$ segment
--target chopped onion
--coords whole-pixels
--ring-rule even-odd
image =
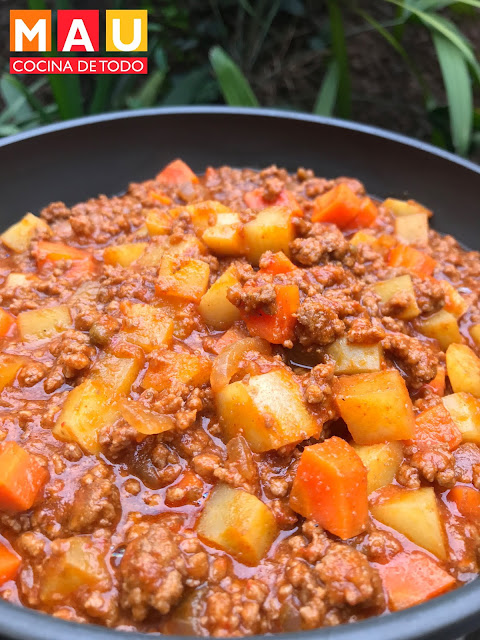
[[[138,401],[129,400],[122,398],[117,401],[122,418],[143,435],[153,435],[162,433],[175,427],[176,423],[172,416],[162,414],[158,414],[148,409]]]
[[[244,338],[230,345],[219,354],[213,363],[210,379],[211,387],[214,393],[218,392],[226,386],[239,369],[239,365],[245,353],[249,351],[256,351],[265,355],[271,355],[271,348],[269,343],[263,339],[257,337],[253,338]]]

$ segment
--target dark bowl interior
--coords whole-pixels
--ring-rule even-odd
[[[259,168],[274,163],[292,170],[300,166],[314,169],[318,176],[350,175],[362,180],[371,194],[381,197],[391,196],[416,198],[435,212],[434,225],[439,230],[453,235],[469,247],[480,248],[478,233],[478,198],[480,194],[480,167],[425,144],[369,127],[292,113],[208,107],[155,110],[95,117],[43,128],[37,132],[24,134],[0,142],[0,227],[4,228],[29,211],[36,213],[49,202],[61,200],[70,205],[101,193],[111,195],[122,192],[128,183],[153,177],[172,158],[181,157],[199,173],[209,166],[229,165]],[[301,633],[304,640],[415,640],[431,638],[451,640],[480,627],[480,579],[467,586],[409,610],[351,625]],[[0,601],[0,640],[90,640],[139,639],[146,636],[114,632],[98,627],[68,623],[26,609],[22,610]],[[283,634],[278,637],[291,640],[301,634]]]

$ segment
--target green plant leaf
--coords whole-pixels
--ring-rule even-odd
[[[467,64],[464,57],[457,47],[444,37],[438,34],[433,34],[433,40],[441,69],[449,106],[449,111],[451,134],[455,150],[464,156],[467,152],[471,141],[473,123],[473,101],[471,81]]]
[[[14,123],[18,123],[31,118],[34,112],[27,100],[24,92],[19,88],[17,79],[15,77],[5,73],[2,76],[0,80],[0,93],[6,105],[6,110],[12,113],[11,117]]]
[[[258,101],[248,81],[238,66],[226,53],[220,46],[214,46],[209,53],[209,58],[222,93],[226,103],[232,106],[259,106]]]
[[[208,81],[210,77],[210,71],[208,67],[202,67],[172,78],[173,86],[162,101],[163,105],[173,105],[192,104],[196,102],[198,96],[202,89]]]
[[[146,78],[137,93],[127,98],[126,103],[129,108],[142,108],[149,107],[155,104],[165,79],[168,69],[167,61],[164,53],[161,47],[155,49],[154,60],[156,67]]]
[[[339,69],[337,60],[332,60],[329,64],[326,71],[313,108],[313,113],[326,116],[332,116],[337,98],[339,83]]]
[[[479,82],[480,82],[480,65],[476,59],[475,54],[469,42],[457,28],[453,23],[442,16],[432,13],[421,11],[417,7],[398,0],[387,0],[388,2],[405,8],[420,19],[429,29],[435,31],[450,41],[462,54],[472,68]]]
[[[28,88],[15,76],[5,73],[0,80],[0,92],[5,102],[6,107],[0,115],[0,122],[4,123],[10,120],[18,124],[26,122],[30,120],[38,120],[42,123],[51,122],[52,119],[46,109],[36,97],[35,92],[46,85],[47,79],[42,77],[34,82]]]
[[[83,116],[83,101],[79,75],[65,75],[49,74],[49,81],[55,101],[58,107],[58,111],[61,119],[65,120],[77,117]]]
[[[16,134],[20,132],[22,130],[17,125],[9,124],[11,125],[7,124],[6,125],[0,124],[0,137],[4,137]]]
[[[368,13],[358,8],[355,12],[359,15],[375,29],[394,49],[404,60],[408,61],[408,55],[403,47],[394,35],[393,35],[380,23],[372,16]]]
[[[337,0],[328,0],[332,52],[333,56],[337,63],[339,72],[339,81],[337,101],[337,107],[338,113],[342,118],[346,118],[350,117],[351,111],[351,88],[347,49],[346,48],[345,34],[341,9]]]

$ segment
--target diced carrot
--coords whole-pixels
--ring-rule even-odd
[[[447,499],[450,501],[455,502],[458,510],[461,514],[476,523],[480,523],[480,491],[477,490],[471,487],[463,486],[456,486],[447,493]]]
[[[341,438],[334,436],[322,443],[305,447],[295,477],[290,498],[290,507],[305,517],[314,520],[328,531],[343,539],[348,539],[357,535],[363,531],[368,521],[367,475],[367,471],[360,458],[352,447]]]
[[[9,581],[15,578],[16,575],[21,564],[21,559],[4,545],[0,543],[0,586]]]
[[[437,370],[436,376],[428,383],[423,384],[421,388],[425,390],[427,389],[436,395],[443,396],[445,392],[446,371],[445,367],[439,366]]]
[[[15,323],[15,318],[8,313],[4,310],[0,308],[0,338],[5,337],[9,332],[12,327]]]
[[[379,570],[386,593],[387,592],[390,609],[396,611],[420,604],[447,591],[453,587],[456,582],[455,578],[448,573],[434,560],[422,552],[418,551],[402,552],[394,556],[388,564],[379,566]]]
[[[157,175],[156,180],[161,183],[168,186],[177,186],[187,182],[198,183],[198,178],[186,163],[179,159],[176,159],[169,164]]]
[[[408,245],[399,245],[391,250],[388,259],[388,265],[396,267],[402,267],[415,274],[421,277],[431,276],[436,268],[436,261],[430,256],[423,252]]]
[[[335,224],[342,229],[346,228],[361,212],[362,199],[358,196],[344,183],[340,183],[330,190],[314,199],[312,222],[330,222]]]
[[[359,212],[344,228],[345,230],[360,229],[372,226],[376,219],[378,214],[378,210],[377,207],[371,199],[367,197],[361,199]]]
[[[451,452],[462,443],[462,434],[454,422],[450,414],[443,404],[439,404],[422,412],[416,417],[414,438],[408,442],[422,448],[429,448],[436,443],[440,442],[446,444]]]
[[[0,447],[0,509],[11,511],[25,511],[33,505],[37,496],[42,489],[48,478],[48,471],[37,462],[36,458],[29,453],[15,442],[7,442]]]
[[[274,253],[264,254],[260,262],[260,272],[276,275],[290,272],[296,269],[295,265],[290,260],[282,251],[272,254]]]
[[[95,271],[93,256],[86,251],[61,243],[43,241],[38,243],[36,251],[36,259],[39,269],[48,262],[53,263],[57,261],[70,261],[74,264],[63,274],[68,278],[72,279],[91,274]]]
[[[221,353],[224,349],[235,342],[236,342],[247,337],[246,334],[236,327],[234,326],[229,329],[216,341],[214,346],[213,351],[217,354]]]
[[[276,198],[272,200],[266,200],[264,197],[264,192],[263,188],[258,188],[245,193],[243,197],[246,204],[249,208],[256,210],[261,210],[273,206],[286,206],[295,209],[295,212],[298,216],[302,213],[300,209],[293,193],[283,188],[278,194]]]
[[[88,252],[62,243],[49,242],[45,241],[42,241],[37,244],[36,259],[40,267],[46,261],[70,260],[73,261],[84,260],[88,258],[89,256]]]
[[[292,339],[296,320],[296,313],[300,304],[299,291],[298,286],[294,285],[275,285],[276,297],[276,312],[272,315],[268,314],[263,311],[258,309],[250,313],[246,313],[241,310],[241,315],[251,335],[263,338],[273,344],[282,344],[287,340]]]
[[[169,205],[172,203],[172,199],[169,196],[162,192],[150,191],[150,194],[149,192],[150,197],[165,205]]]

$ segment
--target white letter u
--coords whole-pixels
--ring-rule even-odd
[[[126,52],[133,51],[137,49],[140,46],[142,38],[142,20],[136,17],[133,22],[133,38],[130,44],[123,43],[121,39],[121,31],[120,27],[121,21],[118,17],[112,20],[112,40],[114,45],[118,50]]]

